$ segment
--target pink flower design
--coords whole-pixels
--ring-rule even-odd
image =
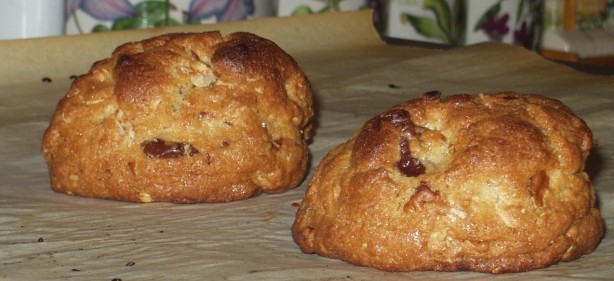
[[[533,37],[534,35],[533,30],[527,27],[527,22],[523,21],[518,29],[514,31],[514,39],[515,43],[520,45],[528,49],[531,49],[533,42]]]
[[[192,0],[189,9],[189,21],[192,22],[213,16],[215,16],[217,22],[243,20],[254,13],[254,5],[253,0]]]
[[[66,9],[67,19],[71,15],[78,9],[82,10],[93,17],[100,20],[114,20],[122,18],[135,16],[136,12],[133,5],[126,0],[67,0]]]
[[[509,27],[508,29],[507,23],[509,19],[509,15],[505,14],[502,16],[497,18],[495,14],[491,10],[487,14],[487,22],[480,28],[493,40],[501,40],[501,38],[509,32]]]

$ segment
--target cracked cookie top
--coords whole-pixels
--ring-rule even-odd
[[[294,59],[273,42],[249,33],[235,33],[223,36],[218,32],[168,34],[119,46],[109,58],[94,63],[89,72],[77,78],[66,95],[60,102],[43,139],[42,149],[48,164],[53,189],[60,192],[90,197],[139,202],[165,201],[178,203],[221,202],[245,199],[263,192],[281,192],[299,185],[306,173],[308,156],[307,142],[311,136],[311,121],[313,114],[313,99],[309,81]]]
[[[344,260],[355,264],[393,271],[433,270],[444,271],[466,270],[497,273],[525,271],[548,266],[559,261],[570,261],[593,251],[603,236],[603,221],[596,206],[595,191],[584,169],[585,162],[592,145],[592,134],[586,124],[561,102],[537,95],[507,93],[470,95],[464,94],[442,98],[438,91],[425,93],[421,98],[399,104],[366,122],[348,141],[335,148],[321,161],[308,187],[292,228],[293,237],[303,251]]]

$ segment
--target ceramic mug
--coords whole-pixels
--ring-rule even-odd
[[[0,39],[23,39],[27,38],[51,36],[63,34],[64,28],[64,10],[65,0],[0,0]]]
[[[466,0],[467,10],[466,15],[467,25],[465,43],[466,45],[487,41],[492,41],[501,42],[523,46],[527,48],[536,50],[539,42],[539,31],[541,23],[539,16],[541,1],[533,0],[490,0],[486,1],[482,0]]]
[[[105,1],[83,0],[67,0],[66,7],[66,34],[76,34],[115,30],[138,29],[154,27],[235,21],[263,17],[274,16],[273,0],[134,0],[109,0]]]

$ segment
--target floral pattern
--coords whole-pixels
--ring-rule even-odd
[[[528,49],[532,48],[534,34],[533,30],[527,27],[527,22],[522,22],[519,28],[515,31],[514,32],[514,42],[515,44],[520,45]]]
[[[401,24],[409,24],[419,34],[425,37],[436,39],[441,42],[452,45],[456,45],[460,44],[461,39],[464,26],[464,19],[462,16],[464,3],[460,0],[452,1],[452,6],[445,0],[423,0],[422,8],[432,13],[435,17],[423,16],[419,16],[408,13],[401,13]]]
[[[541,0],[520,0],[517,17],[517,25],[513,37],[513,43],[524,47],[528,49],[537,50],[540,39],[536,38],[538,35],[538,31],[541,27],[541,18],[539,14],[542,9],[543,4]]]
[[[189,12],[189,21],[191,22],[210,17],[215,15],[217,22],[243,20],[254,14],[254,9],[255,9],[253,0],[193,0],[190,5]]]
[[[98,24],[93,27],[91,32],[97,32],[111,30],[118,30],[131,29],[199,23],[202,19],[215,18],[216,22],[242,20],[246,19],[254,14],[255,6],[253,0],[191,0],[188,11],[181,11],[185,18],[177,19],[169,16],[169,11],[178,9],[168,0],[144,0],[133,4],[127,0],[67,0],[66,8],[67,20],[69,20],[72,16],[79,33],[84,33],[77,16],[78,9],[93,18],[98,20],[111,22],[111,28],[104,24]]]
[[[543,0],[417,0],[406,5],[408,11],[401,12],[399,20],[402,25],[406,25],[414,30],[408,38],[452,45],[458,45],[471,44],[484,41],[496,41],[515,44],[535,50],[539,42],[538,37],[541,24],[541,7]],[[423,11],[416,11],[417,7]]]
[[[316,0],[324,5],[319,9],[313,9],[308,5],[300,5],[293,10],[291,14],[292,16],[301,15],[314,14],[325,13],[329,12],[342,11],[341,2],[345,1],[347,0]]]
[[[131,3],[126,0],[67,0],[67,10],[66,12],[68,16],[74,15],[77,9],[81,9],[96,19],[105,20],[115,20],[120,18],[131,17],[136,15],[134,7]]]
[[[504,36],[509,32],[508,22],[509,18],[509,14],[497,15],[491,10],[485,14],[486,21],[479,25],[479,29],[486,33],[491,41],[501,41]]]
[[[540,0],[519,0],[518,6],[513,34],[513,44],[519,45],[528,49],[532,49],[536,48],[535,44],[537,41],[535,37],[537,26],[537,18],[536,14],[539,10]],[[510,29],[510,15],[507,13],[502,13],[501,5],[503,0],[499,0],[496,4],[493,5],[487,10],[474,27],[474,31],[480,30],[486,34],[491,41],[502,41],[503,37],[509,33]]]

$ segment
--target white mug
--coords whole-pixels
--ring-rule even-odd
[[[21,39],[59,35],[63,34],[64,26],[65,0],[0,0],[0,39]]]
[[[66,25],[65,30],[66,34],[76,34],[116,30],[146,28],[162,26],[171,26],[188,24],[213,23],[274,16],[274,9],[273,0],[228,0],[222,1],[200,0],[175,0],[159,1],[137,0],[111,0],[103,1],[67,0],[66,13]]]

